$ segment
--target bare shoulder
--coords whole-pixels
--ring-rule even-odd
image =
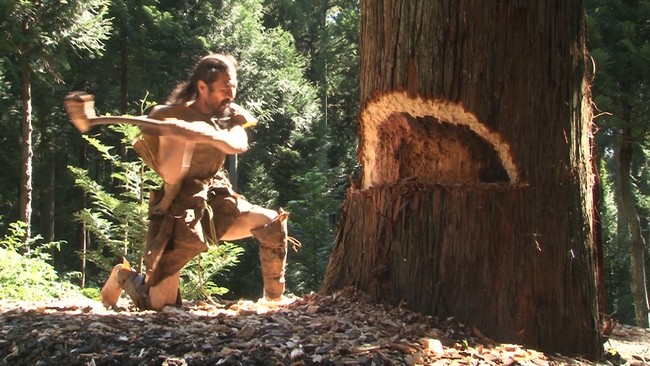
[[[171,105],[158,105],[154,107],[148,116],[155,119],[165,119],[169,118],[185,120],[193,120],[193,114],[191,110],[184,104],[175,104]]]

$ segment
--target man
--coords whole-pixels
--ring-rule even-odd
[[[237,89],[237,62],[230,55],[212,54],[200,59],[188,80],[178,85],[165,105],[154,108],[148,117],[161,120],[169,119],[209,125],[218,132],[211,131],[211,143],[200,142],[190,134],[153,136],[144,133],[134,144],[136,150],[147,164],[159,174],[164,182],[163,192],[151,192],[150,219],[145,260],[146,274],[142,275],[122,265],[115,266],[101,293],[104,306],[115,306],[123,288],[139,308],[159,310],[167,305],[180,304],[179,271],[194,256],[207,250],[207,241],[235,240],[254,236],[260,243],[260,256],[264,285],[264,297],[270,301],[281,300],[285,288],[284,279],[287,250],[287,213],[281,210],[277,212],[251,204],[243,199],[233,191],[223,167],[227,154],[244,153],[248,148],[248,137],[242,125],[254,119],[250,114],[234,103]]]

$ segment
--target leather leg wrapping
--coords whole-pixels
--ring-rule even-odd
[[[119,273],[122,278],[124,290],[134,303],[139,309],[143,310],[148,308],[147,303],[147,299],[148,289],[144,282],[144,276],[132,270],[131,269],[130,273],[124,272]]]
[[[173,238],[169,240],[164,249],[159,251],[156,256],[148,254],[145,260],[147,265],[146,280],[146,284],[150,287],[157,286],[161,281],[178,272],[193,258],[197,255],[208,250],[208,247],[202,234],[202,227],[200,223],[190,227],[183,219],[176,219],[173,230]]]
[[[251,230],[252,235],[260,242],[260,257],[264,286],[264,294],[267,300],[279,300],[283,295],[285,288],[285,271],[287,259],[287,221],[288,213],[280,210],[279,216],[273,221],[263,226]]]
[[[102,302],[106,307],[115,306],[124,289],[138,308],[143,309],[146,307],[146,298],[148,290],[144,283],[144,277],[133,270],[123,268],[122,264],[118,264],[113,269],[101,292],[101,296]]]

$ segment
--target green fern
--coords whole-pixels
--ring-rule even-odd
[[[112,181],[117,187],[116,193],[110,192],[102,185],[90,178],[87,170],[75,167],[68,167],[75,179],[75,185],[83,190],[90,197],[90,207],[83,209],[74,215],[77,220],[84,223],[91,234],[92,250],[87,251],[86,258],[108,272],[116,260],[124,256],[134,263],[138,262],[142,255],[146,238],[148,204],[145,198],[147,191],[160,183],[160,179],[139,160],[135,161],[126,161],[116,154],[112,153],[113,147],[104,145],[101,141],[95,138],[84,136],[89,145],[99,152],[103,159],[113,166],[115,172],[111,175]],[[137,134],[137,129],[133,126],[121,125],[109,127],[122,135],[127,149],[132,149],[130,145],[125,143]]]
[[[239,257],[244,251],[243,247],[228,242],[224,242],[218,245],[211,245],[206,253],[203,253],[192,260],[186,265],[181,273],[182,280],[181,291],[183,298],[190,300],[202,298],[203,296],[210,297],[214,295],[220,296],[226,294],[229,290],[225,287],[220,286],[215,283],[213,279],[217,274],[226,272],[233,267],[239,262]]]

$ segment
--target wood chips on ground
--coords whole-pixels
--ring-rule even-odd
[[[577,357],[550,355],[517,345],[497,343],[487,338],[477,329],[462,324],[452,318],[442,320],[409,311],[404,308],[374,304],[353,289],[346,289],[329,296],[310,294],[276,306],[263,302],[242,301],[211,304],[203,302],[185,302],[181,308],[168,307],[160,312],[134,312],[126,299],[120,299],[121,311],[107,310],[99,302],[88,299],[71,299],[34,303],[0,300],[0,365],[410,365],[639,365],[650,364],[650,331],[619,325],[605,345],[606,358],[597,363]]]

